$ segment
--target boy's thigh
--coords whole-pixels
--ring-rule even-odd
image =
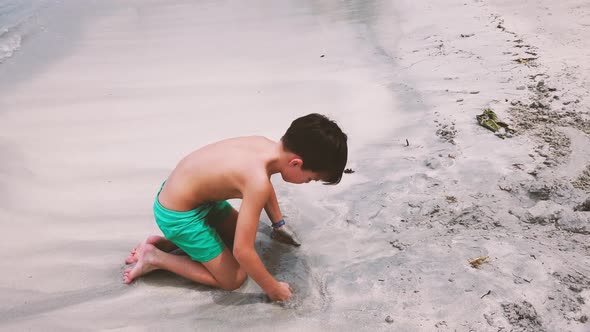
[[[226,218],[222,221],[214,225],[215,230],[216,230],[223,241],[230,251],[233,251],[233,244],[235,236],[236,224],[237,226],[238,211],[231,207],[231,211]]]
[[[223,289],[231,290],[239,288],[245,280],[247,275],[246,274],[228,248],[224,248],[222,252],[218,256],[207,262],[202,263],[205,267],[219,283]]]

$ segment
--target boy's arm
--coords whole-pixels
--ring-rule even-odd
[[[278,222],[283,219],[283,217],[281,211],[279,207],[278,202],[274,188],[271,183],[270,188],[270,192],[269,197],[264,207],[264,209],[268,216],[270,220],[273,224]]]
[[[284,290],[280,283],[272,277],[263,264],[255,250],[254,246],[260,214],[270,195],[270,183],[249,189],[243,193],[243,198],[238,217],[236,228],[233,252],[234,256],[240,265],[245,271],[273,300],[285,298]]]
[[[264,209],[272,223],[274,224],[280,221],[284,221],[284,219],[280,209],[274,188],[271,183],[269,197],[264,207]],[[290,228],[285,225],[275,228],[273,224],[273,229],[271,235],[272,238],[284,243],[291,244],[300,247],[301,243],[297,236]]]

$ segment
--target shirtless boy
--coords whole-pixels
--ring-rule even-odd
[[[124,272],[123,281],[128,284],[138,277],[158,269],[164,269],[199,283],[228,290],[234,290],[240,287],[248,275],[260,286],[273,301],[284,301],[292,296],[290,286],[273,278],[262,263],[254,247],[260,214],[264,208],[273,225],[273,233],[298,245],[298,240],[285,224],[270,177],[279,172],[284,181],[297,184],[320,180],[327,184],[337,184],[341,179],[347,160],[347,137],[337,124],[320,114],[310,114],[294,120],[280,141],[276,142],[263,137],[242,137],[229,139],[208,145],[193,152],[181,161],[162,185],[154,203],[155,220],[165,236],[151,236],[136,247],[126,259],[126,263],[135,265]],[[243,199],[239,213],[224,200],[235,198]],[[178,248],[189,256],[170,254]]]

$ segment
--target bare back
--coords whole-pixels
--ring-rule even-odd
[[[245,186],[252,181],[269,180],[267,166],[272,157],[276,143],[266,138],[258,136],[241,137],[224,140],[203,147],[193,152],[180,161],[168,178],[159,196],[159,202],[168,209],[178,211],[186,211],[191,210],[208,201],[216,201],[237,198],[242,198]]]

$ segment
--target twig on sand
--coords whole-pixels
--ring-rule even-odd
[[[533,61],[538,59],[538,57],[531,57],[527,58],[520,58],[512,60],[514,61],[521,64],[528,64]]]
[[[488,290],[488,292],[481,296],[481,300],[482,299],[486,296],[491,294],[491,290]]]
[[[519,163],[516,163],[512,164],[513,167],[519,170],[523,170],[523,166],[525,165]]]
[[[529,283],[533,280],[531,279],[529,280],[525,278],[518,276],[513,273],[512,274],[513,276],[517,278],[521,279],[526,282]]]
[[[529,78],[532,80],[534,80],[537,78],[535,77],[542,76],[547,76],[543,73],[536,73],[538,74],[530,75],[529,74]]]
[[[409,145],[409,141],[410,140],[406,139],[406,143],[408,147],[410,144]]]

